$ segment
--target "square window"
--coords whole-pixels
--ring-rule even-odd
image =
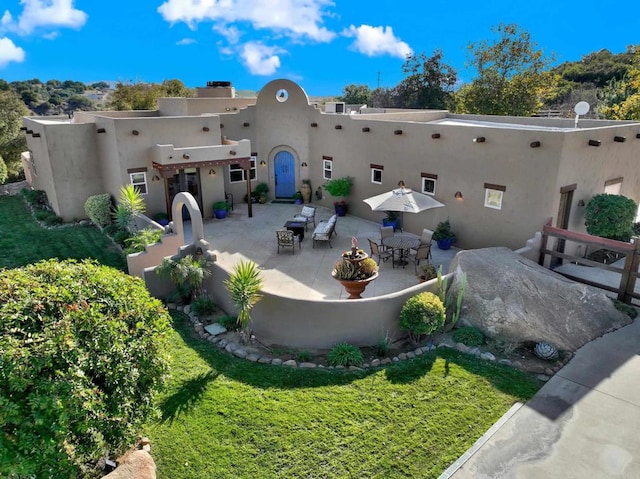
[[[609,183],[610,184],[605,183],[604,192],[605,194],[616,195],[620,195],[622,183],[620,180],[619,182]]]
[[[133,186],[139,190],[141,195],[147,195],[147,187],[146,172],[137,172],[135,173],[130,173],[130,182]]]
[[[503,197],[504,192],[500,190],[496,190],[487,188],[485,191],[485,199],[484,206],[490,208],[497,209],[501,209]]]
[[[236,164],[230,164],[229,167],[229,181],[232,183],[242,182],[246,182],[246,171],[240,165]],[[252,181],[256,179],[256,157],[252,156],[250,159],[250,163],[249,176]]]
[[[426,194],[433,195],[435,195],[436,180],[432,178],[422,178],[422,192]]]
[[[328,180],[332,179],[332,160],[323,160],[323,179]]]
[[[371,171],[371,182],[374,183],[378,184],[382,184],[382,170],[377,168],[372,168]]]

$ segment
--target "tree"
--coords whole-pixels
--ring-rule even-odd
[[[174,97],[188,97],[192,96],[192,90],[186,87],[182,81],[177,79],[172,79],[170,80],[165,80],[161,85],[161,96]]]
[[[161,85],[137,83],[132,85],[126,85],[120,82],[116,86],[116,90],[112,95],[109,107],[118,110],[152,110],[157,109],[157,99],[164,96],[183,97],[188,97],[192,96],[191,90],[185,87],[183,83],[179,80],[165,80]]]
[[[456,95],[456,111],[463,113],[528,116],[538,110],[541,105],[540,99],[542,91],[549,86],[551,75],[545,71],[552,59],[544,56],[542,51],[537,49],[528,32],[522,31],[514,24],[501,24],[491,30],[500,37],[490,44],[485,40],[468,46],[471,65],[477,70],[478,76],[469,84],[461,88]]]
[[[0,91],[0,157],[2,157],[6,165],[10,177],[19,176],[22,170],[20,155],[21,152],[26,150],[26,141],[23,134],[19,131],[22,124],[22,117],[28,114],[28,111],[21,99],[14,91]]]
[[[366,85],[362,85],[350,84],[343,88],[342,96],[338,97],[337,100],[349,104],[363,104],[370,105],[371,93],[370,88]]]
[[[587,232],[592,235],[623,241],[629,241],[633,233],[633,224],[637,210],[637,204],[631,199],[621,195],[600,194],[594,196],[587,204],[585,208],[585,224]]]
[[[599,114],[605,118],[619,120],[640,120],[640,48],[636,48],[633,62],[626,75],[619,80],[614,78],[609,81],[605,87],[598,91],[598,104],[596,108]]]
[[[435,50],[432,56],[428,57],[423,53],[408,56],[402,68],[403,72],[409,75],[396,87],[404,108],[422,108],[445,109],[450,107],[451,103],[453,88],[457,81],[457,73],[451,66],[442,62],[443,54],[441,50]]]
[[[118,453],[128,446],[154,410],[154,397],[160,389],[168,371],[167,343],[172,320],[160,301],[151,297],[141,280],[108,267],[89,262],[47,260],[21,268],[0,270],[0,320],[2,327],[0,343],[0,440],[2,444],[1,477],[53,477],[60,478],[83,477],[88,462],[97,460],[108,452]]]

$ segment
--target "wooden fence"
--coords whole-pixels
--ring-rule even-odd
[[[594,281],[558,271],[558,273],[573,280],[609,291],[617,293],[618,299],[628,304],[634,299],[640,299],[640,294],[634,292],[636,280],[640,275],[638,269],[640,262],[640,240],[633,243],[628,243],[571,231],[551,226],[551,218],[543,227],[539,264],[544,265],[547,256],[563,259],[579,265],[588,266],[621,274],[618,287],[614,287]],[[625,258],[624,264],[622,268],[591,260],[586,258],[548,249],[549,238],[555,238],[572,242],[583,245],[587,248],[593,246],[622,254]]]

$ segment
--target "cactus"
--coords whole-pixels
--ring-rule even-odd
[[[547,360],[551,360],[556,358],[558,354],[558,351],[555,345],[545,341],[541,341],[535,345],[534,350],[535,355],[542,359]]]

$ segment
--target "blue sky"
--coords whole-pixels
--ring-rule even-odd
[[[179,78],[189,87],[205,85],[207,80],[230,80],[237,89],[257,90],[275,78],[287,78],[297,82],[311,95],[339,95],[344,85],[353,84],[393,87],[403,78],[401,69],[406,54],[443,50],[445,62],[456,68],[462,81],[469,81],[473,74],[465,68],[467,44],[492,37],[491,27],[503,22],[517,24],[531,33],[532,38],[545,53],[555,55],[555,63],[578,60],[584,55],[605,48],[615,53],[624,51],[627,45],[640,43],[640,2],[612,3],[565,0],[527,2],[497,0],[473,1],[420,0],[416,1],[292,0],[114,0],[103,2],[92,0],[1,0],[0,5],[0,78],[10,81],[36,78],[84,81],[160,82],[165,79]]]

